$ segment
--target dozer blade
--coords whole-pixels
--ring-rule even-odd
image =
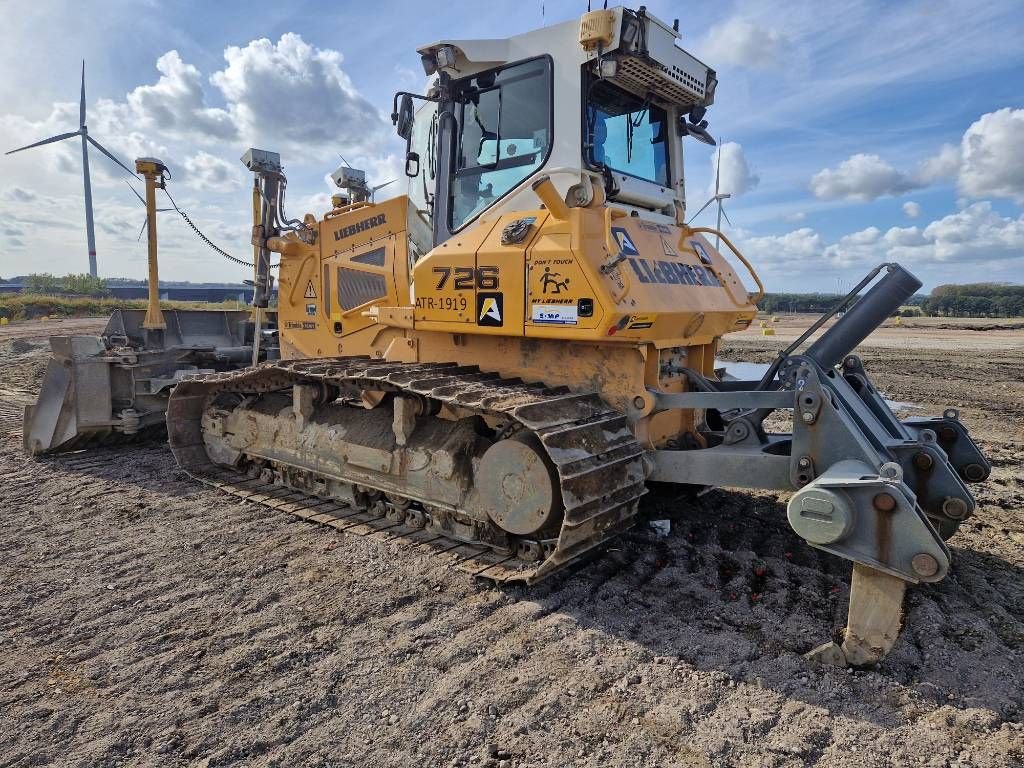
[[[149,334],[141,327],[144,310],[117,310],[112,314],[101,336],[56,336],[49,338],[52,352],[36,404],[25,407],[23,427],[23,447],[28,454],[37,455],[138,440],[162,434],[168,392],[185,374],[242,368],[251,356],[251,334],[247,333],[248,311],[169,310],[164,313],[168,330]]]
[[[48,364],[36,405],[26,406],[23,430],[23,443],[27,453],[34,455],[60,450],[70,450],[85,440],[109,433],[111,429],[110,408],[111,398],[109,364],[102,357],[106,350],[102,337],[90,336],[50,337],[52,357]]]

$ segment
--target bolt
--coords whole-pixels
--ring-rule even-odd
[[[937,574],[939,570],[939,564],[935,557],[927,553],[919,553],[912,558],[911,565],[914,572],[921,577],[931,577]]]
[[[811,462],[810,457],[804,456],[799,459],[798,464],[799,468],[808,468],[811,466]]]
[[[916,468],[923,471],[927,471],[931,469],[934,462],[931,455],[922,451],[914,456],[913,463]]]
[[[872,503],[876,510],[883,512],[891,512],[895,510],[897,506],[897,501],[891,494],[883,492],[875,495],[872,500]]]
[[[643,410],[646,404],[644,398],[641,396],[636,396],[633,401],[634,407],[638,410]]]
[[[960,520],[966,517],[969,512],[968,504],[962,498],[956,497],[948,497],[943,501],[942,508],[943,513],[948,517],[955,520]]]
[[[801,415],[802,421],[808,424],[813,423],[815,417],[813,413],[809,411],[804,411]]]
[[[952,442],[956,440],[957,436],[956,430],[952,427],[946,426],[939,430],[939,436],[942,442]]]
[[[983,466],[975,463],[966,465],[963,469],[963,472],[966,479],[971,482],[979,482],[985,479],[987,472]]]

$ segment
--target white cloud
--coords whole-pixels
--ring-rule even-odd
[[[156,84],[138,86],[126,96],[126,101],[133,124],[154,130],[167,131],[183,136],[195,135],[219,139],[233,140],[237,139],[238,130],[230,114],[224,109],[207,107],[200,71],[194,66],[183,62],[178,52],[172,49],[157,59],[156,66],[160,76]]]
[[[810,190],[820,199],[842,199],[868,201],[884,196],[895,196],[947,180],[955,179],[959,190],[966,198],[995,197],[1011,198],[1024,205],[1024,109],[1003,108],[983,115],[964,132],[959,145],[943,144],[937,153],[921,162],[914,173],[903,173],[875,154],[855,154],[832,169],[825,169],[812,176]],[[904,206],[904,212],[911,217],[917,216]]]
[[[756,237],[743,230],[736,232],[737,244],[759,269],[771,274],[787,276],[795,269],[820,276],[822,270],[866,269],[886,261],[895,261],[925,269],[950,263],[969,264],[980,272],[1017,273],[1024,264],[1024,216],[1004,217],[994,211],[990,202],[982,201],[920,227],[893,227],[884,232],[874,225],[844,236],[829,244],[813,228],[803,227],[782,235]]]
[[[120,97],[88,101],[89,133],[130,167],[135,157],[155,155],[171,167],[170,192],[206,234],[233,255],[249,254],[249,196],[240,193],[249,176],[237,160],[247,145],[281,152],[289,178],[288,214],[321,213],[329,206],[318,182],[323,171],[339,163],[338,152],[366,172],[372,184],[403,177],[400,150],[388,120],[356,88],[343,69],[341,53],[308,45],[298,34],[285,34],[276,42],[261,40],[225,49],[221,71],[201,70],[172,49],[157,58],[152,77],[142,77]],[[32,248],[48,255],[52,272],[82,271],[86,262],[82,210],[81,154],[79,142],[71,140],[3,158],[0,168],[0,216],[32,235]],[[99,269],[102,275],[145,275],[145,244],[135,242],[144,215],[123,181],[129,177],[97,151],[90,149]],[[77,72],[66,90],[73,101],[32,104],[17,102],[0,111],[0,151],[75,129],[78,125]],[[177,215],[160,215],[161,270],[166,279],[241,279],[245,272],[225,261],[210,257]],[[6,235],[0,243],[0,256],[18,240],[28,237]],[[68,217],[42,217],[39,210],[68,210]],[[94,93],[88,70],[87,88]]]
[[[804,221],[806,218],[806,213],[802,211],[797,211],[783,216],[783,220],[784,220],[790,223],[798,223]]]
[[[925,185],[949,179],[956,177],[960,164],[959,148],[950,144],[943,144],[938,153],[922,162],[918,167],[917,178]]]
[[[782,272],[791,267],[806,267],[819,260],[825,245],[821,235],[807,226],[782,235],[772,236],[751,236],[743,232],[737,232],[738,245],[743,253],[759,270],[763,269],[769,272]]]
[[[972,197],[990,196],[1011,198],[1024,205],[1024,109],[1003,108],[995,112],[985,114],[968,128],[962,139],[960,148],[961,162],[958,182],[962,192]]]
[[[209,79],[223,94],[228,103],[228,109],[246,142],[289,154],[324,159],[341,151],[353,162],[380,157],[385,140],[390,137],[389,125],[379,111],[357,91],[341,67],[343,57],[338,51],[317,48],[305,42],[299,34],[285,33],[276,44],[267,39],[254,40],[244,47],[230,46],[223,53],[227,66]]]
[[[699,46],[702,56],[716,66],[721,63],[758,69],[772,68],[781,64],[786,57],[788,42],[784,35],[774,27],[767,26],[749,19],[734,17],[722,23],[712,26]]]
[[[240,162],[230,163],[223,159],[207,152],[201,150],[194,155],[187,158],[184,162],[184,166],[186,173],[185,182],[195,190],[209,190],[217,192],[228,192],[241,186],[244,169]]]
[[[877,155],[860,153],[853,155],[834,169],[824,169],[813,176],[810,183],[811,192],[817,197],[824,200],[841,199],[868,201],[887,195],[895,196],[915,188],[920,185],[910,177],[896,169]]]
[[[6,191],[4,197],[8,200],[15,202],[32,202],[38,197],[34,192],[15,186]]]
[[[726,142],[716,149],[711,158],[711,171],[712,177],[708,193],[708,197],[715,195],[714,184],[714,176],[721,156],[720,173],[720,192],[730,194],[735,198],[755,188],[760,181],[760,177],[752,172],[747,161],[741,145],[734,142]]]
[[[911,201],[907,201],[902,206],[903,213],[910,218],[917,218],[921,212],[921,207],[917,202]]]
[[[823,257],[834,266],[869,265],[887,260],[899,261],[909,264],[934,264],[954,261],[979,265],[1021,258],[1024,253],[1024,215],[1017,218],[1004,217],[995,212],[988,201],[982,201],[932,222],[922,229],[917,227],[891,228],[882,235],[878,229],[873,227],[845,237],[824,249]]]

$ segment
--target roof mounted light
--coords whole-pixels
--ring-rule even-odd
[[[444,69],[446,68],[455,69],[457,54],[454,46],[448,45],[443,45],[436,50],[435,58],[437,69]]]

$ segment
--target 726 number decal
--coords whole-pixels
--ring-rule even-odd
[[[492,266],[482,266],[477,268],[469,267],[455,267],[443,266],[432,268],[432,272],[439,276],[435,290],[444,290],[450,279],[452,283],[452,289],[457,291],[478,289],[492,291],[498,288],[499,282],[498,267]]]

